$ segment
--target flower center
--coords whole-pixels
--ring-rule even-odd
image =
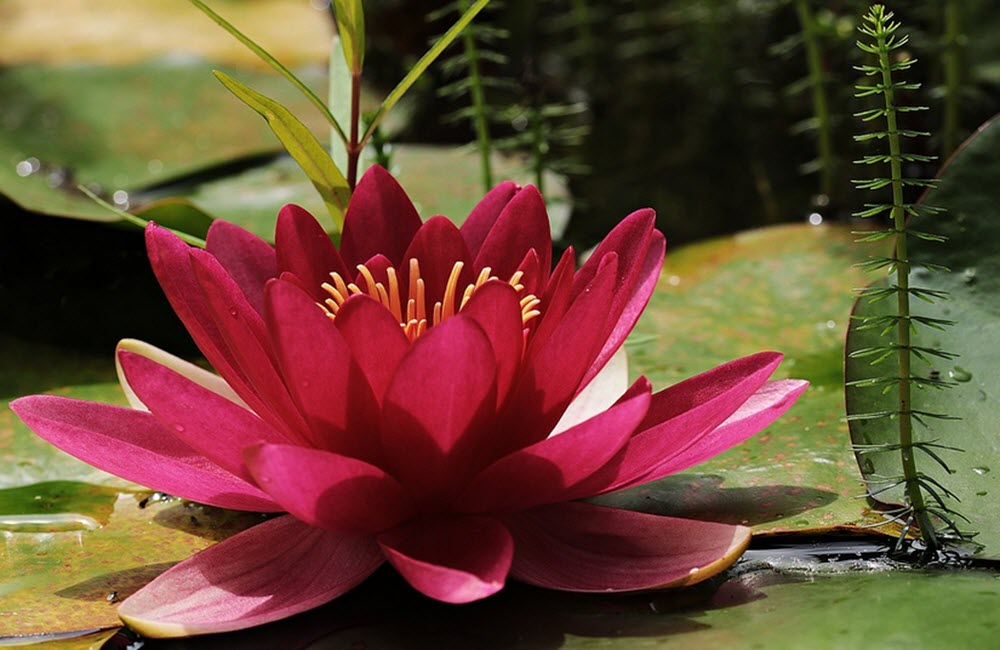
[[[459,279],[465,264],[461,261],[455,262],[447,281],[443,296],[433,304],[432,313],[428,314],[426,308],[425,281],[421,278],[418,260],[412,257],[409,262],[409,274],[408,287],[401,287],[395,268],[386,268],[387,279],[386,284],[376,281],[370,270],[364,265],[356,266],[367,287],[363,289],[353,282],[349,283],[336,272],[329,273],[333,283],[323,283],[322,288],[331,296],[320,305],[331,319],[335,319],[337,313],[350,296],[362,294],[377,300],[392,313],[411,342],[420,336],[430,327],[438,324],[461,311],[477,290],[489,281],[500,279],[493,275],[490,267],[483,267],[475,281],[458,292]],[[534,294],[524,294],[524,286],[521,282],[523,271],[517,271],[508,281],[520,297],[522,325],[542,314],[537,308],[541,302]]]

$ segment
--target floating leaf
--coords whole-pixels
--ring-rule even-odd
[[[919,228],[949,237],[945,244],[916,239],[910,240],[910,255],[914,260],[927,259],[952,269],[951,273],[915,269],[910,275],[911,284],[932,290],[950,292],[950,299],[932,304],[920,303],[914,313],[924,317],[954,321],[954,325],[943,330],[918,325],[912,344],[957,353],[958,359],[929,358],[930,363],[915,362],[913,373],[923,380],[940,380],[954,384],[951,388],[939,390],[929,387],[914,392],[914,410],[960,417],[960,421],[925,417],[926,426],[916,425],[916,439],[964,449],[964,454],[930,447],[955,473],[949,475],[930,455],[917,451],[918,469],[961,498],[960,504],[945,496],[944,502],[970,519],[956,521],[960,529],[979,533],[973,540],[983,546],[983,556],[1000,559],[1000,447],[996,405],[1000,392],[1000,291],[1000,223],[996,218],[996,207],[1000,202],[1000,121],[988,123],[956,153],[940,175],[940,184],[926,195],[927,204],[948,209],[943,213],[920,218]],[[884,396],[879,389],[851,388],[847,391],[848,414],[897,410],[894,392]],[[858,460],[865,477],[873,481],[901,474],[898,451],[860,453]],[[874,445],[898,442],[894,426],[885,426],[885,420],[852,420],[851,437],[857,445]],[[875,375],[892,376],[897,372],[895,358],[887,359],[874,371],[865,358],[847,358],[847,380],[861,380]],[[852,351],[884,344],[879,337],[880,328],[861,330],[854,326],[848,335],[847,350]],[[872,304],[862,299],[855,305],[855,316],[890,316],[885,300]],[[902,503],[902,491],[890,488],[878,497],[885,502]],[[871,483],[873,491],[886,484]]]

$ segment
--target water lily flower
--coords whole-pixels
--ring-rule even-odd
[[[745,549],[751,532],[745,527],[636,513],[579,500],[656,480],[692,466],[748,438],[780,416],[806,387],[800,380],[767,381],[782,357],[770,351],[733,361],[654,394],[645,377],[628,386],[619,349],[649,299],[661,269],[665,244],[650,209],[630,214],[576,271],[571,250],[552,266],[549,222],[538,190],[504,183],[487,194],[460,228],[441,216],[422,222],[406,194],[385,170],[374,166],[361,180],[348,207],[339,250],[306,211],[290,205],[279,213],[274,247],[232,224],[215,222],[203,250],[189,247],[165,229],[150,225],[146,233],[151,264],[170,302],[217,375],[142,342],[123,340],[116,355],[121,382],[131,409],[46,395],[18,399],[11,406],[39,436],[97,467],[135,482],[194,501],[226,508],[282,513],[178,563],[124,601],[118,609],[124,622],[149,637],[191,635],[250,627],[313,608],[350,590],[387,561],[418,591],[441,601],[464,604],[500,591],[508,577],[542,587],[581,592],[631,591],[694,583],[729,567]]]

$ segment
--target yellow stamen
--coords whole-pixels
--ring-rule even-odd
[[[358,265],[358,283],[349,282],[335,272],[330,274],[332,282],[323,283],[321,287],[330,297],[317,305],[323,309],[329,318],[334,319],[346,301],[353,295],[366,295],[377,301],[388,310],[399,323],[404,334],[412,341],[424,334],[428,328],[437,325],[458,313],[463,309],[478,289],[491,281],[499,280],[488,266],[481,269],[474,281],[461,290],[459,284],[464,265],[461,261],[455,263],[450,272],[441,298],[433,303],[429,317],[427,311],[426,283],[420,276],[419,262],[414,258],[408,261],[409,277],[408,290],[405,296],[395,268],[386,268],[386,283],[376,281],[373,272],[364,265]],[[529,294],[518,297],[523,326],[542,314],[539,308],[541,301],[534,295]],[[516,271],[507,282],[517,293],[522,294],[524,290],[522,271]],[[359,285],[360,279],[364,280],[364,290]]]

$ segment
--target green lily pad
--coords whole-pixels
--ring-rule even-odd
[[[658,513],[752,525],[757,534],[866,526],[880,521],[857,495],[863,492],[844,421],[842,352],[853,288],[862,281],[862,274],[851,266],[864,257],[846,227],[802,224],[761,229],[686,247],[667,255],[661,281],[628,344],[632,373],[648,375],[656,390],[734,358],[765,350],[780,350],[787,356],[775,376],[808,379],[812,385],[785,416],[758,436],[685,473],[601,499],[605,502]]]
[[[950,267],[951,273],[931,273],[920,270],[911,273],[910,285],[950,292],[950,299],[931,305],[917,299],[911,307],[914,314],[955,321],[955,325],[942,331],[919,328],[912,344],[942,349],[960,355],[957,360],[914,364],[914,372],[927,377],[936,376],[954,384],[949,390],[915,390],[913,409],[961,417],[957,420],[926,419],[927,427],[916,426],[915,438],[964,449],[964,454],[939,450],[939,454],[954,472],[949,474],[929,457],[917,453],[918,469],[954,492],[960,502],[945,496],[945,503],[970,519],[969,523],[958,519],[959,528],[978,533],[973,541],[983,545],[982,556],[1000,559],[1000,426],[996,406],[1000,393],[1000,247],[1000,225],[996,218],[996,207],[1000,202],[1000,122],[992,121],[968,141],[941,173],[939,186],[927,193],[926,204],[948,209],[944,214],[919,219],[915,227],[949,237],[947,243],[937,244],[913,239],[909,252],[912,259],[925,260]],[[853,387],[846,394],[849,414],[896,410],[894,391],[884,396],[879,389]],[[898,432],[877,419],[852,421],[851,434],[857,444],[898,443]],[[898,452],[866,453],[858,460],[866,477],[890,477],[902,474]],[[897,374],[897,364],[893,357],[873,369],[865,359],[847,359],[848,380]],[[852,330],[848,339],[848,351],[884,344],[890,339],[879,339],[877,330]],[[856,307],[857,316],[887,314],[889,299],[873,304],[861,299]],[[896,488],[879,496],[887,502],[902,503],[903,494]]]
[[[280,147],[262,120],[225,91],[211,74],[211,63],[162,59],[113,68],[81,65],[58,67],[35,65],[14,66],[0,69],[0,96],[7,98],[0,108],[0,192],[26,209],[41,213],[103,221],[116,221],[120,218],[98,207],[75,189],[78,184],[95,185],[110,199],[119,191],[127,193],[249,157],[277,151]],[[325,132],[325,123],[314,108],[283,79],[272,73],[229,70],[231,74],[262,92],[279,99],[318,133]],[[303,71],[304,80],[321,92],[326,80],[320,68]],[[127,205],[125,195],[119,195],[119,204]]]

